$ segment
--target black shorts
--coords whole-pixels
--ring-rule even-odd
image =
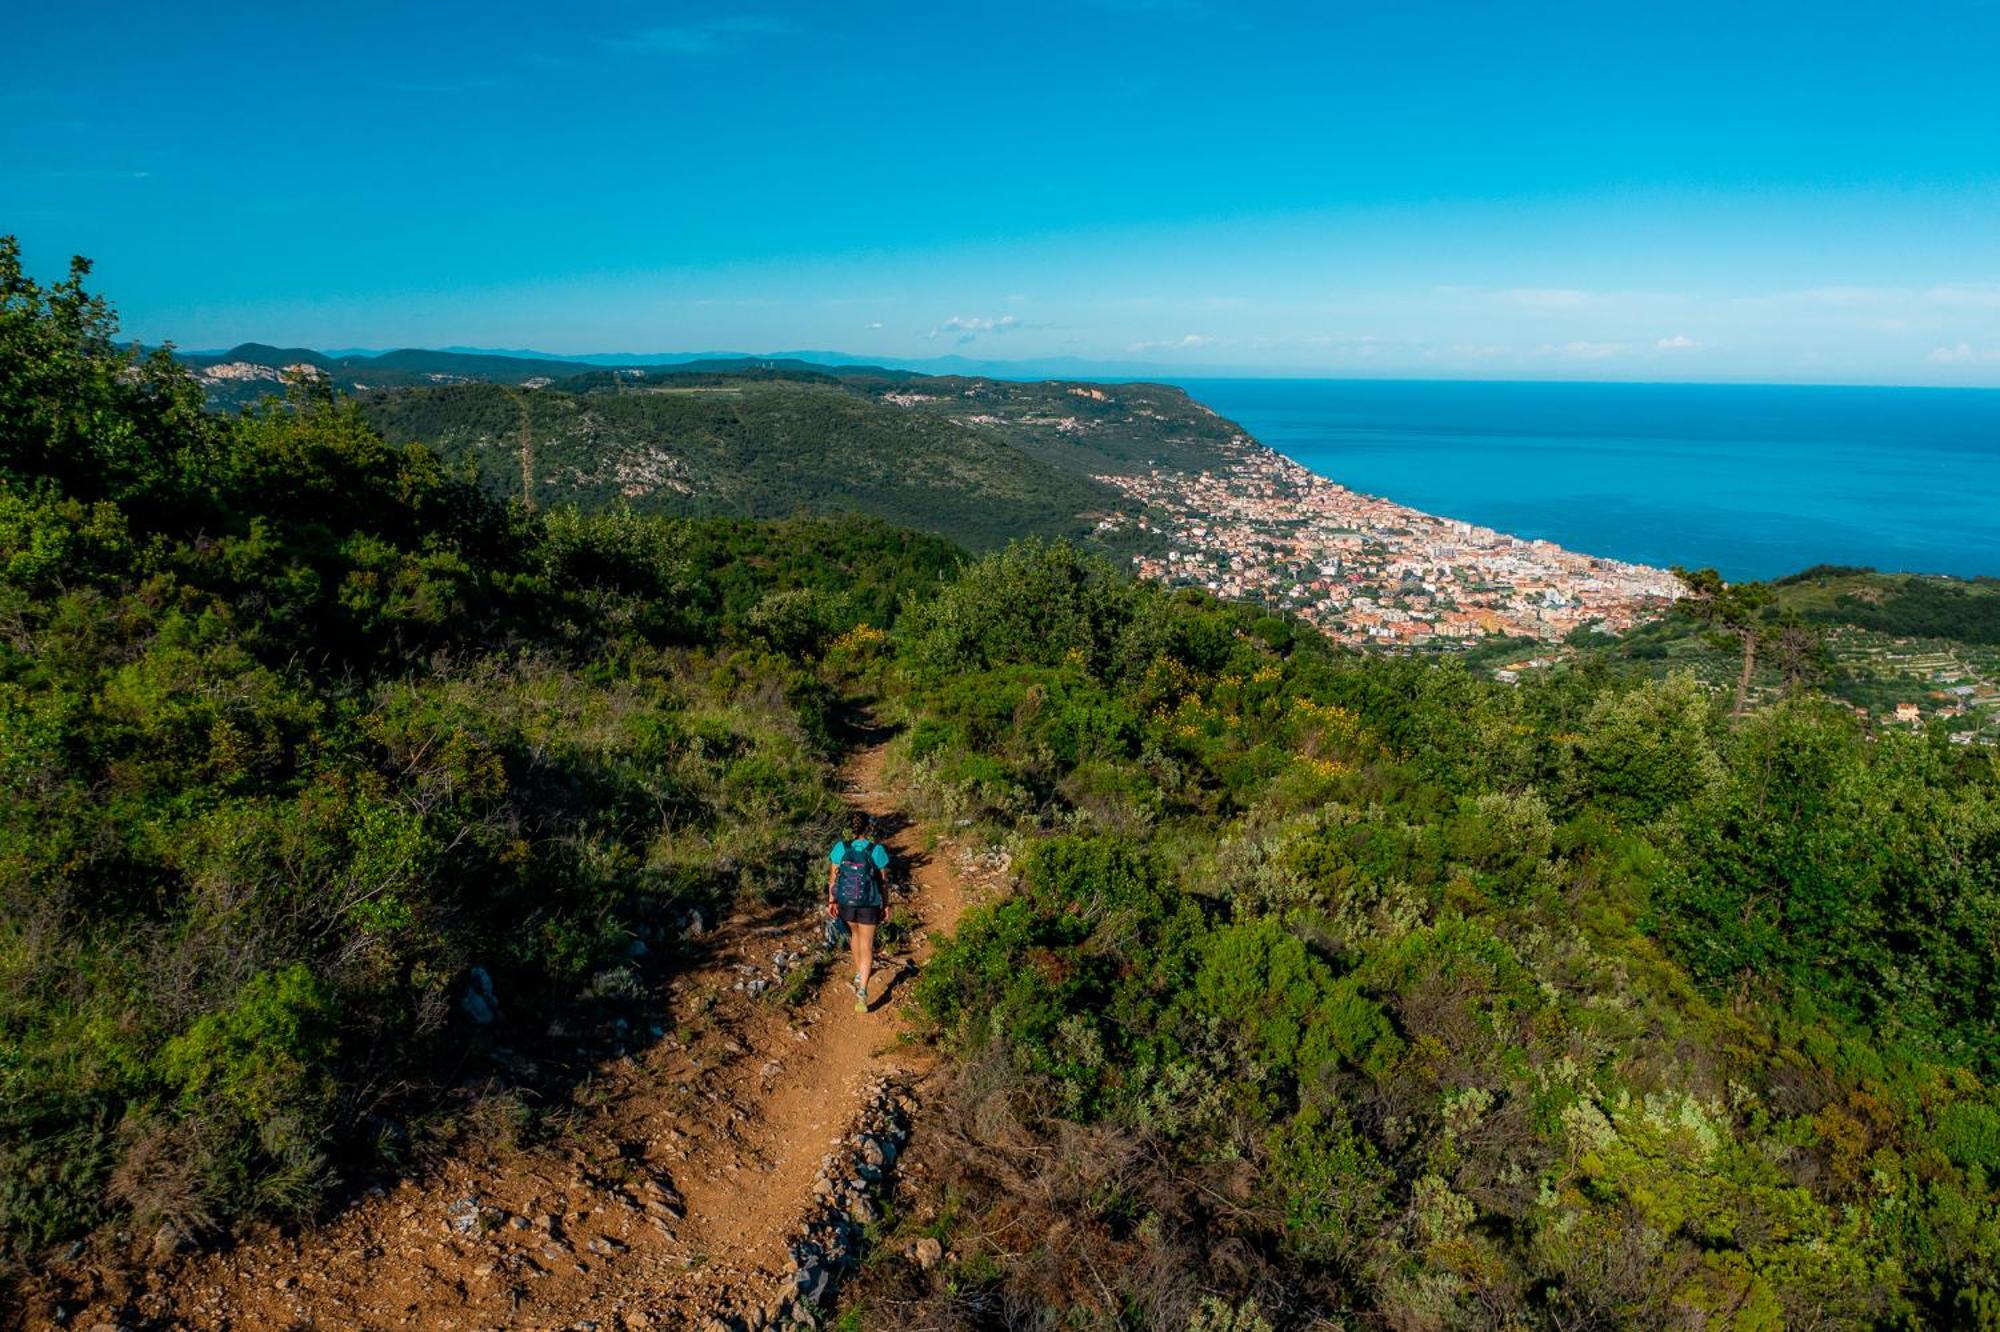
[[[839,918],[850,925],[879,925],[883,919],[885,908],[879,906],[842,905],[838,909]]]

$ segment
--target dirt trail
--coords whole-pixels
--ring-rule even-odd
[[[876,973],[871,1012],[854,1012],[846,957],[835,958],[805,1002],[789,1007],[775,993],[792,969],[818,957],[818,916],[748,907],[702,936],[707,950],[668,986],[669,1033],[631,1055],[601,1063],[577,1094],[572,1130],[546,1145],[452,1161],[427,1176],[371,1193],[317,1229],[249,1238],[227,1249],[119,1271],[86,1258],[50,1273],[52,1291],[66,1290],[62,1326],[105,1329],[699,1327],[715,1313],[758,1307],[791,1267],[787,1246],[811,1205],[819,1165],[859,1113],[869,1088],[886,1077],[909,1083],[928,1070],[923,1052],[899,1040],[910,978],[930,955],[932,936],[955,926],[978,877],[947,845],[928,850],[883,785],[884,742],[875,737],[842,768],[845,799],[874,815],[907,888],[893,902],[909,933],[900,953]],[[39,1326],[56,1326],[54,1293],[29,1310]]]
[[[753,1183],[742,1178],[736,1163],[685,1177],[687,1219],[708,1255],[723,1256],[773,1278],[789,1266],[785,1245],[812,1200],[812,1185],[822,1158],[855,1117],[867,1085],[885,1075],[915,1073],[919,1057],[897,1047],[906,982],[929,956],[932,934],[952,930],[965,906],[966,894],[957,871],[922,848],[883,785],[883,746],[877,743],[858,752],[843,771],[845,799],[876,817],[878,830],[908,886],[895,905],[915,935],[907,952],[876,973],[871,990],[874,1001],[870,1014],[853,1012],[846,955],[833,959],[808,1041],[795,1041],[780,1069],[767,1078],[753,1119],[738,1142],[740,1153],[764,1178]]]

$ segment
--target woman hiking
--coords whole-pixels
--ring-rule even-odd
[[[827,913],[847,923],[855,969],[853,981],[857,1012],[864,1013],[869,1010],[868,987],[873,970],[874,944],[878,926],[888,919],[886,880],[891,858],[886,848],[868,836],[870,816],[856,809],[848,814],[847,838],[833,845],[829,857]]]

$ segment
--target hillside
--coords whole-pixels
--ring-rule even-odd
[[[835,822],[836,697],[805,664],[845,632],[877,633],[960,564],[950,544],[866,519],[757,524],[515,512],[444,470],[434,453],[385,443],[349,404],[303,391],[281,409],[228,417],[203,412],[200,385],[165,356],[132,359],[116,350],[108,308],[73,278],[45,289],[23,276],[12,240],[0,238],[0,839],[0,1324],[20,1325],[9,1291],[63,1255],[142,1268],[262,1218],[308,1218],[375,1178],[412,1169],[489,1114],[526,1129],[531,1107],[563,1104],[625,1045],[676,944],[670,921],[740,900],[794,901]],[[64,1322],[65,1276],[33,1308],[36,1321]]]
[[[1959,743],[2000,743],[2000,579],[1965,579],[1821,566],[1762,585],[1768,599],[1757,611],[1757,623],[1773,648],[1760,653],[1750,684],[1753,701],[1770,703],[1801,682],[1879,722],[1900,725],[1937,723]],[[1724,693],[1733,689],[1742,664],[1739,646],[1710,634],[1686,615],[1666,615],[1614,639],[1594,634],[1577,635],[1561,648],[1487,645],[1476,655],[1513,678],[1538,663],[1602,664],[1659,678],[1683,672]],[[1803,650],[1786,653],[1785,642],[1797,642]],[[1787,627],[1805,631],[1788,641]]]
[[[348,358],[248,344],[217,355],[186,358],[213,406],[243,407],[278,393],[289,367],[304,367],[326,389],[360,396],[370,422],[394,441],[429,444],[456,465],[468,465],[493,494],[596,508],[617,503],[644,512],[754,516],[855,511],[932,531],[978,550],[1022,534],[1084,536],[1109,514],[1135,512],[1137,506],[1096,478],[1159,466],[1199,473],[1232,457],[1242,432],[1172,386],[1025,383],[768,360],[700,362],[610,368],[497,355],[409,350]]]
[[[1120,500],[1104,486],[1031,456],[993,430],[896,408],[828,383],[728,377],[657,387],[614,384],[575,392],[470,385],[365,395],[361,404],[366,419],[392,441],[427,444],[450,463],[468,462],[491,493],[518,498],[531,477],[537,504],[573,503],[596,509],[617,505],[652,513],[777,517],[799,512],[859,512],[984,549],[1021,534],[1077,535]],[[523,438],[533,453],[524,467]]]
[[[1969,644],[2000,647],[2000,577],[1965,579],[1913,574],[1885,574],[1866,569],[1822,565],[1775,581],[1780,609],[1815,623],[1844,624],[1897,636],[1948,639]]]
[[[236,383],[246,366],[274,370],[302,362],[327,372],[345,392],[360,384],[382,387],[441,382],[519,382],[532,378],[562,379],[594,369],[641,369],[657,375],[684,370],[732,371],[761,367],[789,374],[850,373],[879,377],[915,376],[1060,381],[1155,378],[1167,373],[1167,366],[1144,361],[1103,361],[1067,356],[995,361],[958,355],[877,359],[831,350],[796,350],[756,353],[717,350],[691,353],[565,355],[522,350],[461,347],[330,353],[251,342],[218,352],[181,352],[177,358],[198,373],[218,405],[237,405],[255,399],[255,389]]]
[[[2000,1329],[2000,766],[1934,731],[1867,726],[1808,682],[1735,715],[1695,679],[1580,668],[1487,681],[1463,662],[1345,652],[1300,618],[1145,582],[1064,542],[1021,541],[967,563],[946,542],[864,518],[752,521],[504,505],[421,446],[386,442],[354,403],[303,389],[274,409],[219,415],[169,357],[130,358],[82,277],[43,288],[0,241],[0,1320],[29,1327],[342,1325],[365,1297],[377,1322],[643,1327],[784,1316],[872,1328],[1326,1332],[1331,1327]],[[824,1018],[841,982],[817,937],[826,847],[848,802],[883,814],[921,892],[885,936],[921,964],[894,982],[906,1029]],[[962,407],[862,402],[907,414],[919,443]],[[849,1084],[886,1050],[903,1082],[887,1097]],[[857,389],[782,383],[765,410]],[[827,1121],[826,1106],[860,1103],[865,1134]]]
[[[1993,905],[2000,900],[2000,791],[1991,759],[1909,731],[1873,735],[1808,691],[1730,724],[1696,684],[1571,671],[1496,686],[1456,664],[1333,653],[1295,621],[1128,585],[1064,552],[1015,550],[976,565],[904,624],[910,729],[901,757],[920,810],[982,828],[1016,854],[1015,896],[967,919],[921,992],[961,1070],[922,1166],[936,1178],[898,1234],[945,1228],[961,1257],[944,1278],[905,1262],[872,1265],[854,1296],[862,1325],[978,1326],[981,1310],[1093,1309],[1107,1326],[1321,1328],[1348,1316],[1393,1327],[2000,1326],[2000,1108]]]
[[[506,353],[402,349],[370,354],[331,355],[307,348],[282,348],[260,343],[245,343],[218,353],[178,353],[175,359],[195,374],[212,406],[243,407],[281,390],[284,371],[305,366],[336,392],[359,393],[385,389],[478,383],[547,385],[589,376],[608,377],[612,373],[589,362]],[[825,378],[826,366],[793,358],[716,357],[694,358],[623,368],[624,377],[723,374]],[[870,376],[894,378],[896,371],[868,368]]]
[[[606,365],[505,354],[404,349],[371,355],[334,357],[306,349],[287,349],[251,343],[220,353],[179,356],[201,381],[213,406],[244,406],[281,391],[282,371],[291,366],[312,366],[336,392],[351,393],[483,383],[551,388],[574,393],[737,385],[758,380],[837,386],[876,402],[966,426],[987,427],[1052,466],[1083,475],[1136,472],[1150,465],[1193,472],[1215,464],[1242,430],[1171,385],[1148,383],[1110,384],[1059,380],[1023,381],[957,374],[934,375],[841,362],[834,364],[790,358],[696,358],[663,363]]]
[[[1064,470],[1088,476],[1141,473],[1152,467],[1193,473],[1228,462],[1245,432],[1172,385],[1141,383],[1109,384],[1050,381],[1027,383],[982,378],[905,376],[893,381],[845,370],[839,381],[879,401],[890,402],[920,414],[995,430],[1027,453]]]

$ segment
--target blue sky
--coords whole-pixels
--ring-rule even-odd
[[[45,273],[85,252],[135,335],[203,348],[249,339],[316,346],[481,345],[571,352],[826,348],[879,356],[1082,357],[1183,369],[1302,374],[2000,384],[2000,5],[1973,0],[1885,5],[1391,3],[1365,6],[1075,0],[1060,4],[593,4],[22,7],[0,101],[0,221]]]

